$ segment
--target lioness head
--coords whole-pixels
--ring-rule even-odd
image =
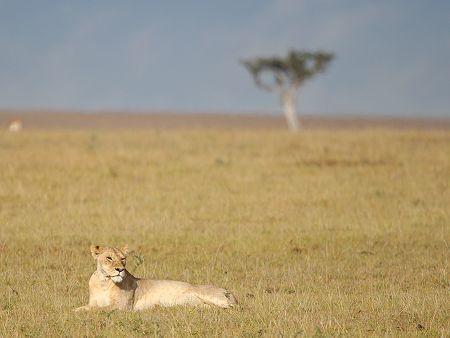
[[[90,248],[92,255],[97,262],[97,270],[106,278],[110,278],[115,283],[121,283],[125,276],[125,271],[126,259],[128,252],[128,246],[124,246],[123,248],[108,247],[104,247],[96,246],[92,245]]]

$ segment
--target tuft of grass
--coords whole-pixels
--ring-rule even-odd
[[[0,134],[0,295],[0,336],[338,336],[446,336],[450,331],[449,263],[450,243],[450,133],[443,132],[371,130],[357,131],[306,131],[296,136],[279,131],[220,131],[192,130],[121,132],[103,131],[28,131],[16,134]],[[88,279],[96,267],[89,253],[89,244],[122,245],[127,243],[135,250],[129,268],[139,277],[182,280],[194,283],[209,283],[229,288],[237,297],[242,306],[234,310],[183,308],[157,308],[137,313],[120,311],[75,313],[71,309],[86,304],[88,297]]]

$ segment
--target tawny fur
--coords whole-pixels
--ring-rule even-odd
[[[229,308],[237,305],[237,301],[233,294],[224,289],[210,285],[193,285],[185,282],[166,280],[155,280],[136,278],[125,269],[128,247],[120,248],[91,246],[91,254],[97,262],[97,269],[92,275],[89,282],[89,304],[75,309],[75,311],[98,309],[144,310],[158,305],[163,306],[188,305],[195,306],[217,306],[223,308]]]

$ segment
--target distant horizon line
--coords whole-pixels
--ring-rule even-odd
[[[0,113],[34,114],[36,113],[43,114],[47,113],[52,114],[107,114],[151,115],[214,115],[221,116],[232,115],[237,116],[241,115],[250,116],[256,116],[260,115],[270,117],[275,117],[284,116],[282,111],[262,110],[212,110],[200,109],[196,110],[166,109],[119,109],[98,109],[54,108],[28,108],[6,107],[0,107]],[[351,118],[374,119],[401,119],[450,120],[450,111],[448,114],[418,113],[411,114],[409,113],[383,113],[353,112],[346,113],[334,112],[325,112],[312,111],[308,112],[299,112],[297,117],[320,118],[341,118],[346,119]]]

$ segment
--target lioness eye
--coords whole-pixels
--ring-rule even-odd
[[[113,260],[111,259],[113,258],[108,256],[107,259],[109,260]]]

